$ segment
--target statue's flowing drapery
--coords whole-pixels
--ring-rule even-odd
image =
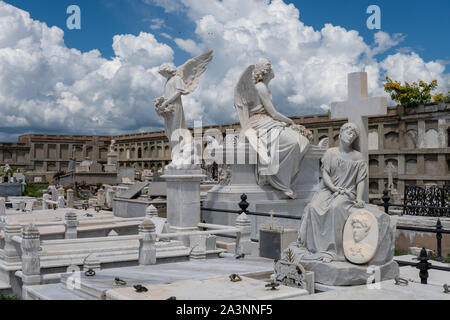
[[[303,215],[299,233],[299,245],[308,250],[308,254],[303,255],[302,259],[318,260],[323,257],[336,261],[346,261],[343,246],[343,230],[348,217],[359,208],[354,208],[353,205],[356,198],[357,185],[367,177],[368,173],[367,161],[361,160],[353,160],[343,156],[337,148],[331,148],[325,154],[322,159],[323,170],[327,172],[336,188],[345,188],[351,192],[351,196],[333,193],[322,181],[319,188],[306,208]],[[389,216],[385,214],[375,206],[366,203],[364,209],[369,211],[377,218],[379,231],[379,245],[383,242],[384,246],[378,246],[376,254],[371,261],[375,264],[389,261],[396,237],[392,235]]]
[[[165,119],[166,124],[165,129],[166,136],[168,137],[170,146],[173,150],[178,141],[172,141],[172,135],[175,130],[180,129],[186,129],[186,125],[181,95],[175,101],[170,104],[174,107],[174,112],[166,116]],[[175,76],[168,80],[165,86],[164,93],[164,98],[168,99],[178,92],[183,95],[188,94],[186,86],[183,80],[179,76]]]
[[[253,147],[258,149],[257,177],[260,182],[267,182],[275,188],[286,193],[292,193],[291,187],[299,172],[300,165],[304,155],[307,151],[310,144],[307,138],[292,129],[288,127],[286,123],[278,121],[267,115],[264,108],[261,104],[257,104],[254,108],[249,109],[249,115],[250,117],[248,127],[252,129],[256,134],[258,145],[251,143]]]

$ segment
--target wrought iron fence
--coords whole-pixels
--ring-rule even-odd
[[[445,185],[443,186],[406,186],[405,185],[403,214],[409,215],[426,216],[450,217],[450,210],[437,209],[437,207],[450,207],[450,185]]]

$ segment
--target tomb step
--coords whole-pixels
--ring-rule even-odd
[[[51,284],[34,286],[30,286],[26,288],[27,293],[29,300],[96,300],[96,298],[86,294],[77,290],[73,290],[69,289],[64,285],[59,283],[55,284]]]
[[[8,283],[1,281],[0,282],[0,290],[6,290],[11,289],[11,287]]]
[[[12,291],[11,288],[10,284],[6,282],[2,281],[0,281],[0,294],[6,295],[10,295]]]

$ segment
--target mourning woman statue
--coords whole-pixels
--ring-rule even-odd
[[[258,156],[257,173],[257,179],[259,184],[269,183],[274,188],[281,191],[285,197],[296,199],[296,195],[292,187],[298,174],[301,162],[310,145],[307,136],[308,132],[301,126],[295,124],[292,120],[278,112],[273,104],[271,92],[268,87],[271,80],[275,77],[270,62],[266,59],[260,59],[256,64],[248,67],[243,73],[235,89],[235,103],[241,126],[241,133],[244,133],[253,149],[257,151]]]
[[[310,202],[305,209],[300,227],[297,247],[303,250],[300,256],[302,260],[316,260],[328,263],[332,261],[346,261],[346,255],[344,254],[343,237],[344,226],[352,213],[360,214],[360,211],[365,211],[367,215],[373,216],[374,222],[374,232],[378,230],[378,234],[374,233],[372,244],[377,249],[377,254],[369,257],[373,262],[384,263],[392,259],[394,244],[394,233],[389,216],[375,206],[363,202],[363,196],[366,178],[368,174],[368,166],[361,153],[353,148],[353,144],[359,134],[359,129],[354,123],[346,123],[340,128],[339,147],[328,149],[322,159],[322,171],[323,177],[318,189]]]

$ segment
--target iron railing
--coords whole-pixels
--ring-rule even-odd
[[[395,261],[401,266],[412,266],[419,269],[419,275],[422,284],[427,284],[428,276],[429,278],[428,270],[432,269],[444,271],[450,271],[450,267],[437,266],[430,263],[426,249],[422,247],[417,263],[405,261]],[[301,220],[301,217],[269,213],[254,212],[248,211],[249,204],[247,201],[247,194],[241,195],[241,200],[238,204],[241,210],[233,210],[201,207],[201,211],[220,212],[238,214],[244,213],[248,215],[270,217],[297,220]],[[435,260],[441,262],[443,261],[442,252],[442,234],[450,234],[450,230],[443,229],[440,219],[438,218],[435,228],[428,228],[405,226],[397,226],[397,230],[403,230],[425,232],[436,233],[437,245],[437,256]],[[389,214],[389,207],[395,207],[412,208],[416,207],[420,208],[438,210],[449,212],[450,210],[450,206],[438,207],[440,206],[426,206],[403,204],[394,204],[390,202],[389,190],[384,190],[382,198],[383,203],[377,204],[384,207],[386,214]],[[231,238],[232,236],[226,236]]]
[[[403,214],[422,216],[433,216],[444,217],[442,216],[450,217],[450,212],[448,209],[450,206],[450,185],[445,185],[443,186],[405,186],[404,199]],[[448,208],[446,210],[440,208]]]

